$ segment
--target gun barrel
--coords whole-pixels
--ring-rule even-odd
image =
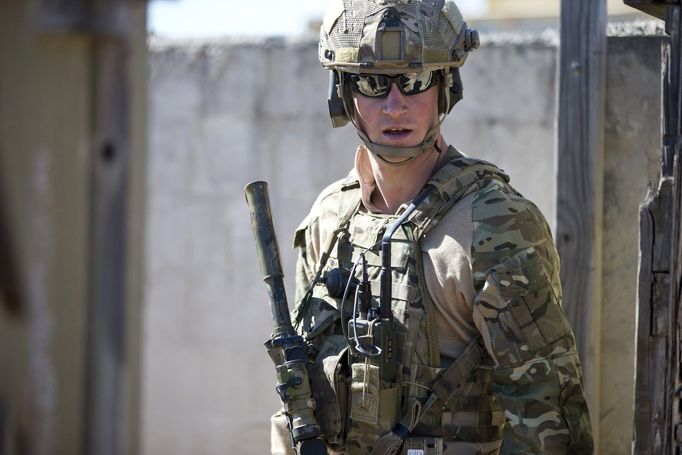
[[[255,181],[245,186],[245,195],[251,218],[252,227],[254,235],[261,272],[268,290],[275,334],[293,331],[286,297],[279,251],[270,208],[267,182]]]

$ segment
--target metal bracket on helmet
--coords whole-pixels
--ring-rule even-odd
[[[397,11],[392,8],[388,8],[384,13],[378,27],[375,39],[376,47],[375,51],[377,60],[405,60],[405,33],[404,26],[398,16]]]
[[[478,31],[474,29],[467,29],[464,46],[466,53],[470,52],[475,49],[478,49],[480,45],[480,37]]]
[[[478,31],[474,29],[468,28],[466,22],[464,22],[456,39],[450,48],[450,53],[455,61],[463,62],[468,53],[480,46],[480,39]]]

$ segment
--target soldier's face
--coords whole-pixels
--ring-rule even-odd
[[[364,131],[372,142],[384,145],[403,147],[417,146],[423,141],[430,128],[438,121],[438,97],[439,93],[437,84],[423,92],[408,96],[402,93],[394,82],[388,94],[384,97],[370,97],[353,92],[353,100],[358,126]]]

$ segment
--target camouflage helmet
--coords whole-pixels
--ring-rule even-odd
[[[416,71],[455,68],[462,66],[469,52],[478,46],[478,32],[468,28],[454,2],[443,0],[334,0],[333,5],[325,17],[320,31],[319,58],[324,68],[353,73],[369,73],[396,74]]]
[[[365,145],[375,154],[398,158],[412,158],[432,148],[436,141],[438,128],[444,117],[462,97],[462,86],[458,68],[463,65],[469,52],[480,45],[477,31],[467,27],[457,6],[450,0],[334,0],[321,26],[318,57],[324,68],[330,70],[329,107],[332,124],[336,128],[352,121]],[[438,106],[441,118],[430,130],[420,145],[413,147],[390,147],[372,143],[355,122],[348,84],[343,80],[346,73],[395,75],[435,70],[441,74],[440,92]]]

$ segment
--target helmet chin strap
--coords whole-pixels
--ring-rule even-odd
[[[356,128],[358,134],[367,149],[378,159],[386,164],[393,166],[400,166],[409,162],[421,154],[433,150],[438,138],[439,128],[446,115],[442,115],[438,122],[429,129],[422,142],[415,146],[406,147],[385,145],[372,142],[366,134],[361,129],[353,119],[353,123]],[[386,158],[399,159],[403,159],[399,161],[391,161]]]

